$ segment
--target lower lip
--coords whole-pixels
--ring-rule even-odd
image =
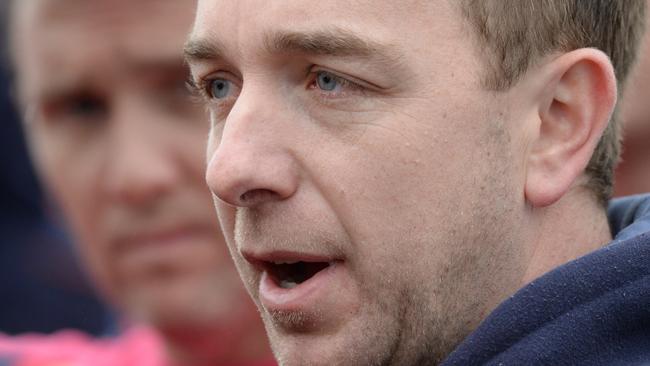
[[[344,269],[340,262],[333,262],[330,266],[320,271],[306,281],[292,288],[281,288],[271,277],[267,271],[263,272],[259,287],[259,294],[262,305],[269,311],[304,311],[316,307],[323,298],[329,294],[328,290],[337,275]]]

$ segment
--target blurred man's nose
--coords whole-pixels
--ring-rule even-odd
[[[114,106],[109,131],[110,136],[106,140],[108,145],[105,149],[104,164],[105,162],[104,180],[105,188],[110,197],[129,205],[146,205],[175,189],[182,178],[182,172],[179,166],[181,160],[170,142],[174,137],[167,136],[168,132],[159,114],[145,103],[134,101]]]
[[[250,91],[247,95],[242,92],[225,121],[217,122],[222,123],[220,136],[211,136],[215,140],[214,147],[209,152],[206,178],[211,191],[222,201],[232,206],[250,207],[273,201],[283,200],[293,195],[297,188],[299,177],[295,153],[287,142],[291,140],[290,123],[285,108],[276,99],[264,93]]]

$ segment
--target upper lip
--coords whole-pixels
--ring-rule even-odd
[[[263,271],[268,263],[280,264],[285,263],[308,262],[328,262],[340,261],[341,258],[333,255],[325,254],[320,254],[290,251],[275,251],[263,252],[241,251],[240,252],[244,259],[254,266],[256,268]]]

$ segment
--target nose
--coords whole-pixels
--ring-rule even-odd
[[[127,105],[117,108],[109,131],[110,137],[106,140],[109,145],[106,149],[104,183],[103,183],[109,197],[124,204],[140,206],[151,204],[177,187],[183,176],[179,166],[180,162],[173,146],[168,143],[169,139],[166,135],[164,124],[157,118],[161,117],[149,110],[144,103],[127,103]]]
[[[236,207],[250,207],[269,202],[285,200],[296,192],[299,180],[297,163],[291,147],[292,134],[286,109],[266,94],[257,95],[251,94],[246,95],[242,93],[228,115],[221,132],[212,131],[208,151],[208,161],[206,180],[210,189],[219,200]]]

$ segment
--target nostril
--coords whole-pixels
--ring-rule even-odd
[[[253,189],[255,190],[250,190],[240,195],[239,200],[243,206],[250,206],[255,205],[262,202],[271,200],[275,199],[278,195],[274,192],[270,190],[266,189]]]

